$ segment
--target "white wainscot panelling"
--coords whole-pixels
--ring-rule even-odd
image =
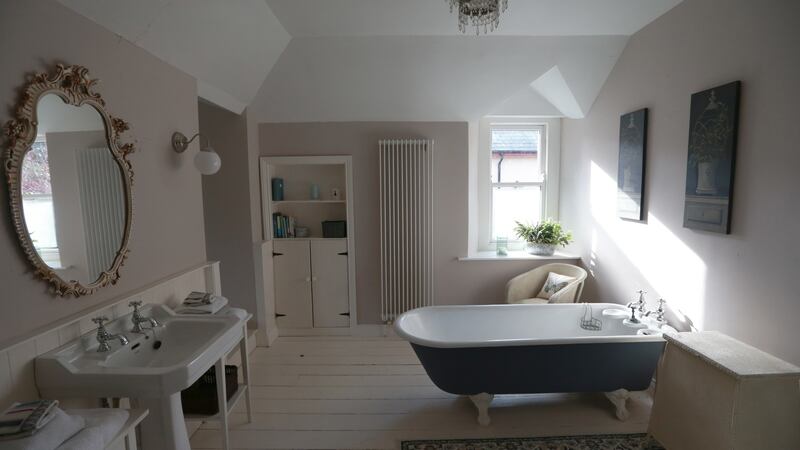
[[[159,303],[174,307],[193,290],[220,293],[219,276],[219,264],[212,261],[160,280],[137,291],[126,294],[99,306],[94,310],[80,317],[72,317],[55,323],[43,330],[39,330],[6,348],[0,349],[0,408],[4,409],[15,401],[23,401],[38,398],[34,375],[34,361],[37,356],[48,352],[60,346],[79,338],[89,340],[94,339],[95,325],[90,318],[102,315],[112,318],[117,318],[131,313],[128,304],[131,300],[142,300],[148,303]],[[93,404],[88,400],[83,402],[69,401],[68,406],[88,407]]]

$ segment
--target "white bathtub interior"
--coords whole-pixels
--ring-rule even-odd
[[[587,304],[516,304],[466,306],[440,306],[421,308],[410,311],[398,318],[395,329],[399,335],[413,343],[435,347],[469,347],[515,345],[534,345],[568,343],[627,342],[632,341],[641,342],[661,340],[659,333],[649,335],[638,333],[639,326],[633,327],[623,324],[625,314],[617,316],[603,316],[603,310],[618,310],[625,313],[624,305],[606,303]],[[602,321],[602,328],[598,331],[587,330],[580,327],[580,322],[585,313],[586,305],[591,309],[591,316]]]

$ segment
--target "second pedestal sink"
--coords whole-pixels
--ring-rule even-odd
[[[36,382],[42,396],[48,398],[80,397],[84,398],[127,397],[137,406],[150,409],[150,414],[142,424],[142,444],[147,450],[172,449],[190,449],[180,402],[180,391],[188,387],[241,341],[247,317],[227,316],[192,316],[178,315],[164,305],[153,305],[143,310],[143,314],[157,319],[161,326],[140,334],[130,332],[130,316],[122,317],[106,325],[110,333],[124,333],[130,341],[125,347],[114,341],[109,352],[97,352],[98,345],[92,333],[36,358]]]

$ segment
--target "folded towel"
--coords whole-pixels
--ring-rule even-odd
[[[210,304],[194,304],[188,305],[184,303],[184,307],[177,310],[176,312],[180,314],[214,314],[228,304],[227,298],[220,296],[212,295]]]
[[[48,424],[32,435],[24,438],[0,441],[0,450],[54,450],[67,440],[77,433],[85,427],[86,422],[82,417],[69,415],[59,408],[55,407],[52,412],[53,417]]]
[[[98,408],[96,409],[71,409],[67,411],[68,414],[80,416],[85,419],[87,428],[92,427],[99,427],[103,434],[104,441],[108,443],[113,439],[126,423],[130,416],[129,410],[118,408]]]
[[[203,292],[192,291],[185,299],[183,303],[186,305],[197,305],[210,304],[212,300],[212,294]]]
[[[53,409],[57,407],[59,401],[53,400],[37,400],[28,402],[16,402],[0,415],[0,438],[5,439],[14,439],[31,435],[47,424],[53,417],[51,413]]]
[[[249,314],[245,309],[238,308],[234,308],[230,307],[232,308],[227,308],[225,311],[221,312],[221,315],[232,316],[236,317],[242,320],[246,319]]]
[[[84,418],[86,423],[86,428],[62,444],[57,450],[103,450],[119,432],[125,424],[129,417],[129,412],[124,409],[105,409],[77,409],[68,411],[69,414]]]
[[[103,438],[102,430],[98,427],[89,427],[83,429],[74,436],[63,443],[63,444],[56,448],[56,450],[103,450],[106,445]]]

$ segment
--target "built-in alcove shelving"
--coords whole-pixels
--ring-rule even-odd
[[[262,197],[264,213],[264,239],[285,239],[289,236],[276,236],[272,220],[273,215],[278,213],[295,219],[296,227],[304,227],[309,229],[308,237],[323,238],[322,221],[348,221],[348,166],[344,161],[336,162],[328,159],[332,157],[278,157],[262,159]],[[281,178],[283,182],[283,200],[273,200],[272,183],[273,178]],[[316,199],[312,198],[312,185],[318,186],[320,196]],[[338,198],[334,198],[333,190],[338,190]]]
[[[270,270],[273,276],[276,323],[280,333],[303,334],[303,330],[312,331],[332,330],[355,326],[355,269],[351,156],[298,156],[294,157],[265,157],[260,160],[263,238],[271,242],[272,254]],[[273,218],[275,214],[293,218],[296,227],[308,228],[308,236],[285,235],[276,231]],[[345,221],[346,236],[323,236],[324,221]],[[272,181],[275,177],[283,180],[283,198],[273,200]],[[313,199],[312,188],[318,186],[318,197]]]

